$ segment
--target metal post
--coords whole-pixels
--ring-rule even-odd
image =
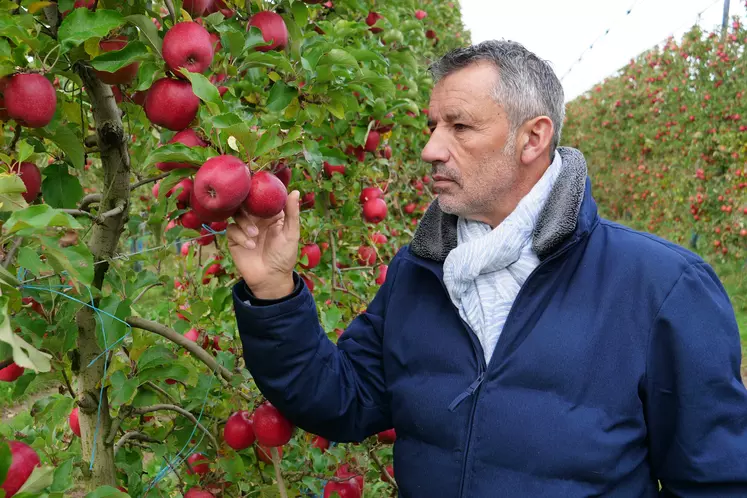
[[[726,36],[728,29],[729,14],[730,6],[730,0],[724,0],[724,5],[722,23],[722,40]]]

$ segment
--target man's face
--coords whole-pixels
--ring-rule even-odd
[[[422,152],[422,159],[433,165],[433,190],[437,193],[440,207],[445,212],[488,223],[499,217],[501,199],[509,198],[511,190],[521,180],[521,167],[515,152],[515,137],[509,137],[510,126],[505,111],[492,97],[491,92],[497,82],[498,72],[492,64],[480,62],[457,71],[439,81],[432,93],[429,109],[431,138]]]

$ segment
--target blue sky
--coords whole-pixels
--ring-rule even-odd
[[[595,44],[563,79],[566,100],[571,100],[616,71],[639,53],[664,40],[671,34],[678,38],[695,23],[699,12],[704,11],[699,24],[708,29],[721,24],[724,0],[461,0],[463,20],[475,43],[489,39],[510,39],[521,43],[544,59],[550,61],[559,77],[563,76],[589,45],[610,27],[609,33]],[[745,17],[744,0],[731,0],[730,14]],[[630,15],[625,12],[632,7]]]

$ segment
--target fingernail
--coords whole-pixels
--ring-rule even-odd
[[[251,237],[257,236],[258,234],[258,230],[256,226],[249,226],[246,231],[248,236]]]
[[[245,247],[250,250],[255,248],[256,247],[256,243],[255,242],[251,240],[247,240],[246,242],[245,240]]]

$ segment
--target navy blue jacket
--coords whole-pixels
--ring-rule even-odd
[[[234,289],[235,308],[246,364],[263,394],[300,428],[338,442],[358,441],[394,426],[398,437],[394,449],[395,475],[402,497],[526,497],[571,498],[593,496],[618,497],[747,497],[747,394],[739,373],[741,355],[738,329],[730,300],[711,267],[692,252],[651,235],[599,218],[582,155],[573,149],[561,149],[565,166],[535,233],[534,246],[542,262],[524,284],[514,304],[489,364],[485,364],[481,346],[450,300],[442,280],[442,261],[456,242],[456,218],[441,212],[436,201],[425,215],[411,244],[399,251],[389,266],[387,279],[365,312],[356,318],[335,345],[321,329],[313,296],[299,278],[296,293],[275,303],[257,303],[241,281]]]

